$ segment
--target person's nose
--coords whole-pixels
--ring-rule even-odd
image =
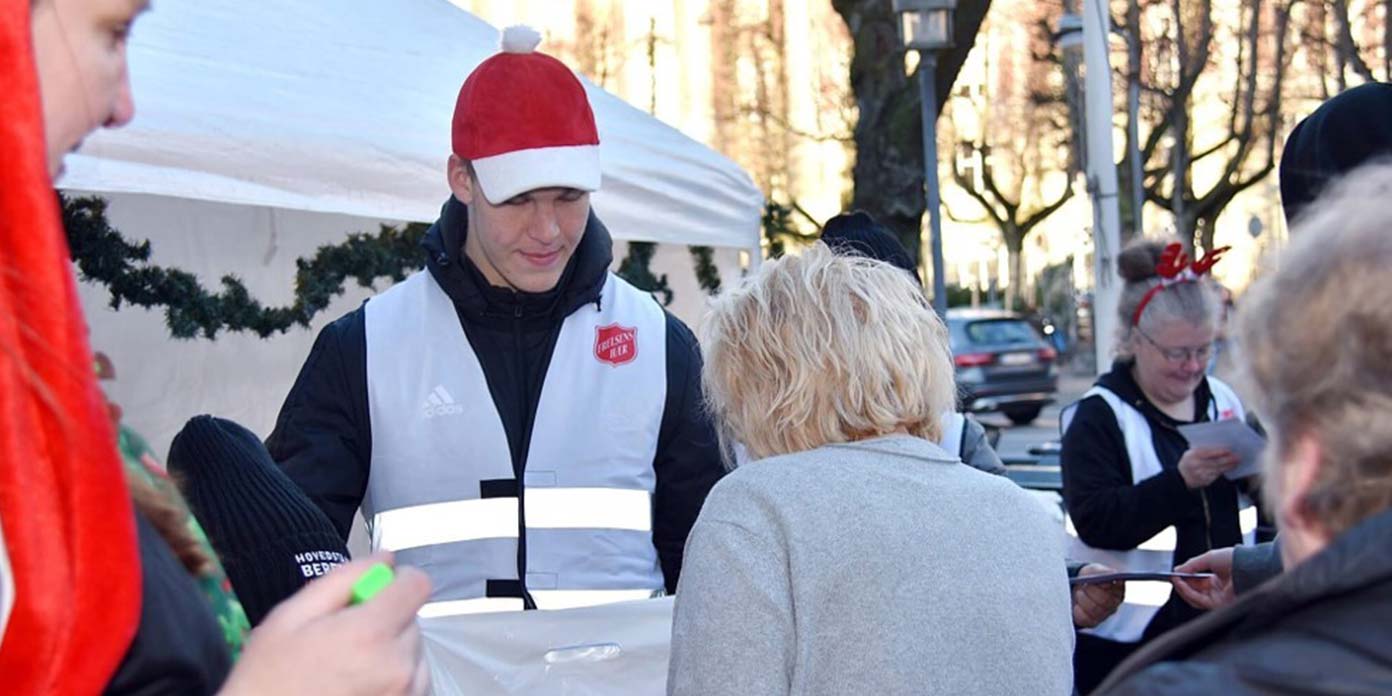
[[[118,90],[112,104],[112,108],[107,119],[102,125],[107,128],[117,128],[130,123],[134,116],[134,105],[130,85],[128,73],[123,73]]]
[[[537,204],[537,211],[533,223],[530,227],[529,234],[534,240],[542,243],[549,244],[557,240],[560,236],[559,220],[554,202],[543,202]]]

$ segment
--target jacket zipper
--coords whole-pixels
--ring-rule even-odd
[[[1209,502],[1205,489],[1200,489],[1200,494],[1204,512],[1206,540],[1207,543],[1206,550],[1212,550],[1214,547],[1212,536],[1211,522],[1212,524]]]
[[[527,567],[525,509],[524,491],[525,471],[526,461],[523,457],[520,468],[516,473],[518,508],[518,571],[524,610],[535,610],[537,607],[526,583]],[[514,349],[517,355],[522,355],[522,306],[519,304],[514,307],[513,320]],[[525,380],[519,380],[518,386],[521,397],[518,402],[526,409],[527,399],[527,385]],[[525,417],[522,424],[524,433],[531,428]]]
[[[1212,550],[1214,547],[1212,536],[1212,518],[1210,506],[1206,488],[1200,488],[1199,492],[1204,514],[1205,526],[1206,550]],[[1178,429],[1160,420],[1157,424],[1164,428],[1171,430],[1179,433]],[[1133,406],[1141,411],[1144,400],[1138,400]],[[1176,545],[1178,545],[1178,529],[1176,526]]]

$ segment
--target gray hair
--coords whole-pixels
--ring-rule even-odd
[[[1392,211],[1384,203],[1392,197],[1392,166],[1380,165],[1356,170],[1303,213],[1279,266],[1257,281],[1247,293],[1237,322],[1246,355],[1245,379],[1273,437],[1266,463],[1267,499],[1279,497],[1281,456],[1302,437],[1312,437],[1320,447],[1319,470],[1303,504],[1335,535],[1392,506],[1392,372],[1392,284],[1387,281],[1387,269],[1392,267]]]
[[[1139,326],[1142,331],[1152,332],[1165,323],[1179,321],[1195,325],[1216,325],[1221,315],[1222,301],[1215,283],[1206,275],[1194,281],[1176,283],[1157,291],[1145,305],[1140,315]],[[1118,258],[1118,271],[1125,282],[1119,304],[1119,317],[1118,354],[1129,358],[1129,348],[1137,312],[1148,293],[1163,282],[1157,271],[1164,250],[1173,240],[1139,239],[1127,245]]]

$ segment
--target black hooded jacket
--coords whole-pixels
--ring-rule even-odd
[[[1239,696],[1312,696],[1316,695],[1363,696],[1392,693],[1392,511],[1383,511],[1339,536],[1324,550],[1226,607],[1156,640],[1120,666],[1097,693],[1118,696],[1201,694],[1229,694]]]
[[[534,418],[554,346],[566,316],[585,305],[598,302],[612,259],[612,242],[608,232],[592,212],[583,235],[554,291],[525,294],[492,286],[462,253],[467,230],[467,208],[452,197],[422,242],[429,272],[452,300],[466,336],[479,361],[509,441],[514,470],[521,481],[532,437],[567,437],[563,432],[533,433]],[[275,460],[328,516],[345,539],[367,485],[372,446],[367,387],[364,310],[360,307],[322,330],[283,407],[267,446]],[[669,593],[676,589],[686,537],[710,489],[723,473],[716,436],[704,408],[700,384],[701,358],[694,335],[681,321],[667,314],[667,395],[654,465],[656,484],[653,536]]]
[[[1070,428],[1064,433],[1060,457],[1066,505],[1080,539],[1093,548],[1130,551],[1172,524],[1176,531],[1175,565],[1210,550],[1242,544],[1237,484],[1221,477],[1204,489],[1189,490],[1178,470],[1178,462],[1190,445],[1177,428],[1180,423],[1159,410],[1145,396],[1131,374],[1130,363],[1120,361],[1097,381],[1143,414],[1151,428],[1153,442],[1163,473],[1140,482],[1133,482],[1127,446],[1115,414],[1099,395],[1079,401]],[[1144,634],[1147,640],[1200,614],[1175,593],[1154,618]],[[1207,421],[1212,397],[1206,378],[1195,391],[1195,421]]]

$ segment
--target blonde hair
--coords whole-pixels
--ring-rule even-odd
[[[1273,435],[1266,464],[1268,498],[1278,497],[1280,457],[1302,437],[1312,437],[1320,446],[1319,470],[1303,504],[1334,536],[1392,505],[1392,348],[1392,285],[1386,281],[1387,268],[1392,268],[1392,210],[1382,203],[1392,198],[1392,166],[1359,169],[1333,188],[1302,217],[1279,266],[1260,280],[1246,293],[1238,322],[1246,357],[1245,376]]]
[[[737,442],[755,459],[814,449],[825,445],[871,438],[902,430],[933,441],[940,435],[939,415],[953,407],[955,388],[945,327],[910,276],[890,264],[858,256],[839,256],[819,242],[802,254],[767,262],[760,270],[714,300],[701,337],[706,356],[703,378],[706,397],[728,451]]]

